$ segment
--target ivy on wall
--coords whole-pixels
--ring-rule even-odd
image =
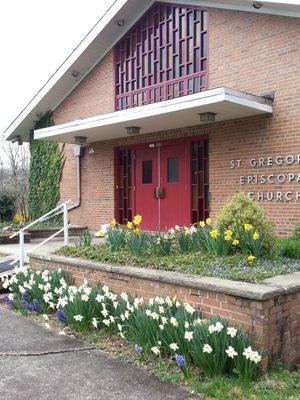
[[[52,142],[33,139],[33,133],[32,131],[30,143],[30,160],[29,183],[29,218],[34,219],[38,218],[56,207],[60,197],[60,183],[64,162],[64,147]],[[38,129],[51,126],[53,123],[51,112],[48,112],[35,124],[34,129]]]

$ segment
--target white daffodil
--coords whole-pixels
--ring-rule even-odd
[[[165,325],[161,324],[160,323],[159,328],[161,331],[164,330],[164,326]]]
[[[125,310],[124,315],[125,319],[128,320],[130,314],[129,314],[128,310]]]
[[[150,305],[148,306],[153,306],[154,303],[154,299],[152,298],[150,298],[148,304]]]
[[[100,303],[104,300],[104,296],[99,294],[98,294],[95,299],[96,301]]]
[[[190,342],[193,338],[193,332],[189,331],[185,331],[184,338]]]
[[[204,322],[203,321],[201,318],[196,318],[198,319],[195,319],[193,323],[194,325],[195,326],[200,325]]]
[[[98,326],[98,322],[96,318],[92,318],[92,322],[91,320],[93,326],[95,327],[93,328],[97,328]]]
[[[262,358],[257,351],[253,351],[251,357],[250,355],[250,360],[254,362],[256,364],[260,362]]]
[[[215,331],[217,332],[221,332],[224,326],[219,322],[218,321],[215,325]]]
[[[171,307],[172,307],[173,304],[172,301],[169,296],[167,297],[166,297],[165,301],[168,306]]]
[[[175,317],[171,317],[170,320],[170,322],[173,326],[178,327],[179,323],[178,325],[178,322]]]
[[[227,330],[227,335],[231,336],[233,338],[235,337],[237,333],[237,329],[236,329],[233,327],[228,327]]]
[[[151,316],[152,313],[151,310],[147,309],[146,308],[145,312],[147,316]]]
[[[159,313],[162,314],[165,312],[164,307],[163,306],[159,306],[158,309],[159,309]]]
[[[155,320],[158,320],[159,318],[159,314],[155,312],[152,312],[151,314],[151,318]]]
[[[106,309],[103,309],[101,312],[104,317],[107,317],[109,313],[108,312]]]
[[[19,285],[18,288],[20,293],[22,294],[26,292],[25,288],[23,286]]]
[[[165,317],[161,317],[161,320],[163,325],[167,324],[168,319]]]
[[[109,287],[106,285],[105,284],[102,288],[103,292],[106,294],[110,293],[109,292]]]
[[[119,303],[116,301],[114,301],[113,304],[114,309],[117,309]]]
[[[123,292],[120,294],[121,299],[122,299],[127,302],[128,301],[128,297],[127,293]]]
[[[245,348],[243,353],[242,353],[245,357],[246,359],[250,359],[250,358],[252,355],[253,351],[250,345],[249,347]]]
[[[83,320],[83,316],[79,314],[74,316],[74,320],[80,322]]]
[[[203,352],[205,353],[209,353],[209,354],[213,351],[212,347],[208,344],[205,344],[203,347]]]
[[[159,351],[158,347],[155,346],[151,348],[151,350],[155,355],[159,355],[160,353],[160,349]]]
[[[83,289],[85,294],[88,296],[89,296],[92,290],[92,288],[88,286],[85,286],[87,287],[83,287],[85,288]]]
[[[121,324],[117,324],[118,329],[121,333],[123,326]]]
[[[178,343],[171,343],[169,346],[174,352],[178,350],[179,348],[180,347],[176,344]]]
[[[111,323],[112,322],[108,319],[104,319],[102,322],[107,326],[109,326]]]
[[[81,300],[85,302],[87,302],[89,300],[89,296],[87,294],[83,294],[81,297]]]
[[[224,351],[227,353],[228,357],[232,358],[232,359],[239,354],[234,350],[235,349],[231,346],[229,346],[227,350]]]
[[[185,329],[188,329],[190,325],[188,321],[185,321],[184,325]]]

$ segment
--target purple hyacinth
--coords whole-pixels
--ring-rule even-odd
[[[57,316],[60,322],[65,323],[67,322],[67,318],[64,312],[60,309],[58,309],[56,313]]]
[[[140,346],[136,344],[135,347],[135,349],[136,353],[141,354],[143,352],[143,348]]]
[[[38,312],[38,313],[42,312],[42,307],[39,301],[37,300],[39,299],[34,299],[33,302],[32,301],[34,311]]]
[[[177,364],[180,369],[182,369],[186,367],[186,364],[184,356],[177,354],[175,354],[175,359]]]
[[[23,292],[21,296],[21,301],[23,302],[27,302],[28,296],[27,297],[27,292]]]
[[[29,312],[31,312],[35,309],[34,308],[33,304],[26,302],[23,303],[22,301],[22,304],[25,309]]]
[[[3,298],[3,299],[6,304],[11,306],[12,304],[13,306],[13,299],[10,298],[8,294],[5,294]]]

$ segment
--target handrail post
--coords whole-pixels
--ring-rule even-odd
[[[19,232],[19,267],[24,267],[24,231],[21,229]]]
[[[69,229],[68,212],[67,203],[64,203],[63,206],[63,210],[64,228],[64,245],[67,246],[69,245]]]

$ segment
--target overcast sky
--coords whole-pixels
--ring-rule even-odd
[[[4,131],[16,116],[79,42],[103,14],[114,0],[86,0],[82,1],[62,0],[52,0],[48,2],[39,0],[2,0],[0,4],[0,49],[1,53],[0,70],[0,134]]]

